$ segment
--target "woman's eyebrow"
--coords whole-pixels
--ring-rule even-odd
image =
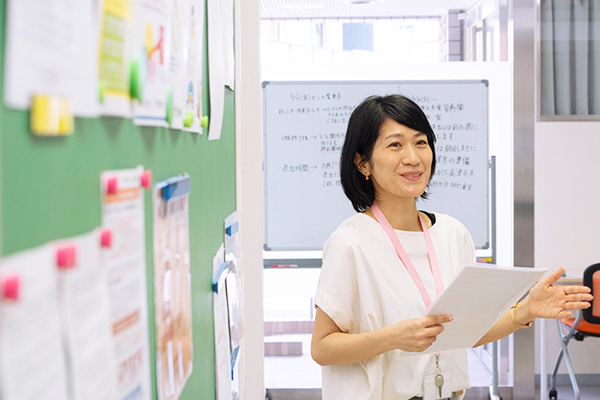
[[[407,135],[403,133],[391,133],[385,137],[385,140],[396,138],[403,138]],[[422,132],[415,132],[413,136],[413,138],[419,137],[422,136],[426,136],[426,134]]]

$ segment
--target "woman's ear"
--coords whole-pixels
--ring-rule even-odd
[[[367,176],[370,174],[368,167],[368,163],[364,159],[359,153],[355,153],[354,162],[356,166],[360,173]]]

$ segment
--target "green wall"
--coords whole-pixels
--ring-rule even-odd
[[[100,173],[105,170],[135,167],[140,164],[152,171],[154,183],[185,172],[191,174],[191,192],[189,206],[194,354],[193,372],[182,394],[182,399],[215,399],[213,312],[212,314],[212,258],[223,240],[225,217],[235,210],[235,164],[234,95],[230,90],[225,93],[225,110],[221,140],[208,142],[206,130],[202,136],[165,128],[135,127],[129,119],[109,117],[95,118],[76,118],[73,136],[44,138],[32,136],[29,129],[29,112],[5,108],[3,100],[0,110],[0,253],[7,255],[57,239],[82,234],[101,225]],[[156,387],[153,282],[153,235],[151,191],[145,191],[145,215],[147,275],[151,368],[153,398],[157,398]],[[204,114],[209,115],[208,80],[206,62],[206,31],[205,46],[203,102]],[[4,93],[4,54],[5,30],[1,28],[0,36],[2,58],[0,64],[0,93]],[[0,0],[0,13],[2,27],[6,27],[6,0]]]

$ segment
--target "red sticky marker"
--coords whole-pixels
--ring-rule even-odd
[[[1,283],[2,285],[2,294],[5,299],[19,300],[20,284],[20,280],[19,276],[11,275],[12,276],[7,276],[3,278]]]
[[[152,184],[152,171],[150,170],[146,170],[142,173],[141,178],[141,186],[146,189],[150,189]]]
[[[116,177],[110,177],[112,178],[108,178],[106,182],[106,189],[108,194],[116,194],[118,190],[118,181]]]
[[[112,231],[109,229],[103,229],[100,235],[101,245],[101,246],[106,248],[110,248],[112,245]]]
[[[69,269],[75,267],[76,257],[76,250],[75,246],[65,246],[57,250],[57,264],[59,268],[64,269]]]

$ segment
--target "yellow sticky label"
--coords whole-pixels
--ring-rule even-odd
[[[58,99],[49,96],[39,95],[35,95],[32,99],[30,116],[31,132],[37,135],[58,135],[60,132],[60,123],[61,107]]]
[[[70,111],[70,104],[68,100],[64,99],[60,101],[60,106],[59,129],[59,133],[62,135],[69,135],[73,133],[74,127],[74,119],[72,114]]]
[[[55,136],[72,134],[74,129],[74,118],[70,111],[69,100],[53,96],[39,95],[34,95],[32,99],[30,117],[31,130],[34,134],[42,136]]]

